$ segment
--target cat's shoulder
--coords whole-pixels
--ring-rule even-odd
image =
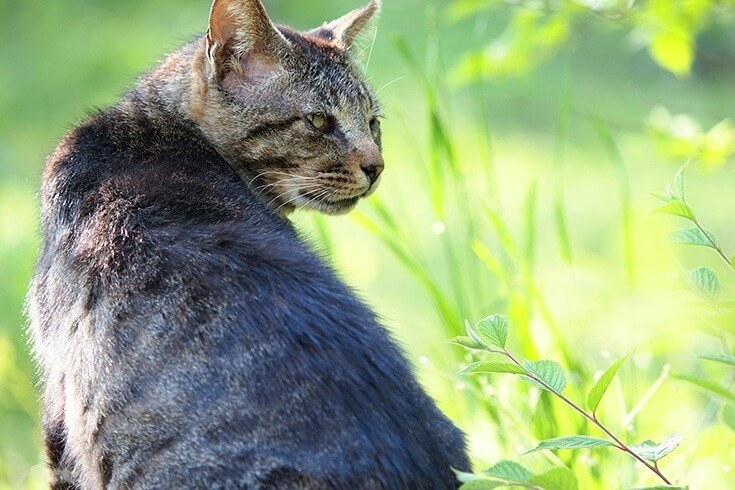
[[[108,274],[136,261],[164,254],[191,254],[200,250],[219,253],[249,253],[279,244],[292,248],[291,255],[302,248],[291,226],[269,211],[252,193],[247,185],[195,129],[178,121],[156,119],[128,110],[114,109],[93,115],[66,135],[48,159],[42,186],[42,214],[46,235],[67,237],[66,248],[75,258]]]

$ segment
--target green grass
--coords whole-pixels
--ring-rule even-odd
[[[522,454],[543,439],[568,434],[601,435],[551,396],[510,377],[465,377],[455,374],[473,358],[445,341],[465,332],[465,319],[474,322],[496,312],[506,314],[514,327],[509,346],[523,359],[555,359],[565,367],[569,380],[565,394],[582,404],[597,372],[627,353],[632,353],[608,389],[600,417],[629,444],[679,431],[686,436],[680,448],[660,463],[667,476],[697,488],[729,488],[735,486],[735,435],[718,419],[721,402],[685,379],[707,380],[733,391],[727,366],[695,359],[696,354],[719,352],[721,342],[702,330],[705,308],[681,281],[681,270],[706,265],[719,273],[723,298],[733,298],[733,276],[718,257],[699,248],[672,247],[665,240],[680,224],[676,218],[650,214],[658,202],[649,195],[671,181],[682,159],[663,152],[646,130],[646,116],[658,105],[687,114],[707,128],[735,113],[735,98],[729,97],[735,72],[703,61],[689,78],[677,78],[654,64],[646,53],[632,49],[628,32],[599,20],[575,24],[570,44],[525,74],[457,87],[451,74],[466,52],[499,36],[515,10],[509,7],[451,22],[445,2],[387,2],[368,71],[389,115],[384,125],[387,168],[381,189],[348,218],[319,218],[299,212],[294,218],[305,234],[324,245],[344,277],[375,307],[416,364],[419,377],[449,415],[468,433],[477,471],[509,458],[537,472],[565,464],[578,476],[579,488],[631,488],[656,482],[624,456],[608,450]],[[24,332],[23,299],[38,248],[36,192],[43,160],[63,132],[91,106],[108,104],[143,71],[175,44],[202,29],[208,6],[204,0],[75,2],[0,3],[0,299],[0,488],[42,488],[44,484],[35,378]],[[733,160],[718,166],[690,166],[687,199],[727,250],[735,250]],[[277,17],[304,27],[318,24],[348,7],[317,0],[306,10],[300,2],[274,1],[268,5]],[[731,15],[701,37],[702,58],[735,56]]]

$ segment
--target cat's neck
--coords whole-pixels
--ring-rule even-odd
[[[140,78],[135,87],[124,100],[122,104],[131,104],[142,110],[153,119],[157,119],[169,117],[177,119],[184,118],[196,123],[199,115],[202,111],[201,102],[204,98],[202,92],[208,90],[204,74],[207,62],[203,40],[199,38],[167,56],[163,62]]]
[[[245,166],[239,165],[236,156],[228,154],[227,149],[219,147],[213,139],[208,137],[212,124],[219,122],[206,117],[206,105],[213,94],[209,92],[215,89],[209,84],[209,72],[210,68],[206,53],[205,38],[201,37],[167,56],[162,63],[141,77],[134,88],[121,102],[123,113],[143,113],[155,126],[178,125],[183,124],[196,130],[241,177],[244,181],[250,182],[254,176],[244,172]],[[280,206],[266,195],[258,197],[267,207],[278,210],[279,216],[284,219],[293,211],[294,206]]]

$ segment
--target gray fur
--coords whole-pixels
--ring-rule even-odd
[[[213,36],[205,35],[178,51],[144,77],[118,104],[94,116],[67,135],[48,160],[41,190],[43,246],[28,301],[34,352],[44,383],[44,429],[54,488],[444,488],[457,486],[450,467],[469,470],[462,434],[443,416],[415,380],[405,359],[373,314],[301,240],[280,212],[296,205],[343,213],[351,206],[333,200],[367,196],[378,183],[364,177],[365,162],[378,162],[380,139],[369,123],[378,105],[346,51],[319,38],[280,27],[279,31],[288,53],[250,42],[245,59],[237,46],[213,48]],[[335,119],[335,133],[318,133],[302,117],[310,111],[328,111]],[[265,15],[258,0],[228,0],[233,6]],[[284,202],[283,189],[302,193],[294,203]],[[252,24],[268,31],[273,25],[263,20]]]

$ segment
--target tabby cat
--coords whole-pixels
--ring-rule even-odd
[[[48,160],[41,191],[43,247],[28,299],[33,345],[44,383],[44,430],[53,488],[379,488],[393,489],[452,488],[457,485],[452,469],[469,470],[463,435],[438,409],[416,381],[406,360],[374,315],[302,241],[285,217],[296,206],[333,214],[344,213],[375,190],[382,173],[379,104],[350,55],[350,48],[380,9],[377,0],[313,31],[301,32],[272,24],[259,0],[215,0],[207,33],[174,53],[144,77],[115,106],[98,113],[69,133]]]

